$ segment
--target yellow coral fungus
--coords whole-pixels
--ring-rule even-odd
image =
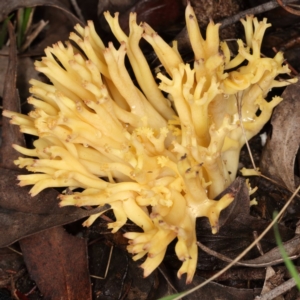
[[[219,213],[234,200],[229,193],[218,201],[212,200],[234,180],[237,170],[240,150],[245,141],[241,125],[242,120],[247,139],[257,134],[270,117],[272,110],[282,99],[277,97],[270,101],[265,100],[268,91],[274,87],[287,85],[296,81],[292,79],[280,82],[275,79],[278,74],[289,73],[288,67],[284,65],[282,53],[278,53],[273,59],[260,56],[260,47],[264,32],[269,25],[250,16],[242,21],[246,36],[246,45],[238,40],[239,54],[232,59],[227,43],[219,43],[218,24],[210,23],[207,28],[206,39],[202,37],[192,7],[188,4],[186,11],[186,23],[195,59],[193,64],[184,63],[174,43],[171,48],[148,24],[137,25],[135,13],[130,14],[130,32],[128,37],[120,28],[117,13],[113,18],[108,12],[104,15],[120,45],[117,50],[111,42],[106,49],[90,21],[85,28],[77,25],[70,37],[80,50],[68,43],[64,45],[60,42],[45,50],[46,56],[35,63],[36,69],[50,79],[52,85],[31,79],[31,96],[28,101],[36,108],[27,116],[5,110],[4,115],[11,118],[11,122],[20,126],[22,132],[37,136],[32,150],[16,145],[12,147],[29,158],[19,158],[14,164],[35,174],[19,175],[20,185],[34,185],[29,193],[33,196],[48,187],[69,187],[74,193],[60,195],[60,205],[99,206],[109,203],[117,221],[108,225],[114,233],[129,219],[140,227],[144,232],[129,232],[124,235],[130,240],[128,250],[135,260],[148,256],[142,265],[146,277],[162,262],[169,242],[177,238],[175,253],[183,263],[178,272],[178,277],[187,272],[187,283],[191,282],[196,269],[197,255],[195,224],[197,217],[207,217],[215,234],[218,230]],[[168,75],[158,74],[158,86],[138,43],[142,37],[152,46]],[[134,84],[123,62],[127,54],[139,87]],[[100,214],[96,214],[86,220],[84,225],[90,226]],[[236,99],[240,101],[242,116],[240,121]],[[77,187],[84,190],[78,193]]]

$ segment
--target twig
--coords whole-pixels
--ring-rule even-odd
[[[7,248],[16,253],[22,256],[23,254],[19,251],[18,251],[13,248],[9,246]]]
[[[24,269],[22,269],[15,274],[16,275],[11,276],[8,278],[0,280],[0,288],[3,288],[9,285],[10,284],[12,279],[11,279],[12,277],[14,281],[16,281],[23,276],[26,272],[26,270]]]
[[[282,284],[268,292],[261,296],[256,297],[255,300],[270,300],[274,299],[278,296],[286,292],[292,288],[296,285],[294,278],[291,278]]]
[[[47,26],[48,22],[48,21],[41,20],[38,24],[38,25],[31,34],[26,37],[26,41],[25,42],[20,49],[20,52],[22,52],[24,51],[29,47],[32,42],[45,27]]]
[[[15,285],[15,281],[13,277],[11,277],[11,283],[10,281],[11,289],[11,297],[15,300],[20,300],[20,299],[17,294],[16,292],[17,292]]]
[[[262,263],[257,263],[253,262],[253,263],[248,262],[244,261],[246,262],[240,261],[242,262],[236,262],[235,265],[240,266],[255,268],[262,267],[273,266],[284,262],[284,260],[283,258],[279,258],[268,262]],[[205,252],[223,261],[225,261],[230,263],[234,262],[232,261],[234,260],[228,257],[209,248],[203,244],[201,242],[197,241],[197,244],[201,250],[202,249]],[[290,260],[294,260],[298,258],[300,256],[298,255],[293,255],[289,257]],[[254,241],[257,242],[257,239]]]
[[[263,254],[264,256],[264,251],[263,250],[260,241],[258,244],[257,242],[257,246],[256,244],[258,250],[262,257]],[[257,231],[253,231],[254,240],[256,240],[258,236],[258,235]]]
[[[227,271],[217,278],[214,280],[217,282],[227,281],[231,280],[242,281],[253,281],[264,280],[266,276],[266,269],[264,268],[251,268],[239,267],[235,267]],[[271,267],[275,270],[276,274],[278,272],[283,275],[283,277],[287,280],[291,278],[293,278],[292,277],[289,272],[285,266],[273,266],[275,267]],[[197,275],[206,279],[212,276],[218,272],[216,271],[211,271],[203,270],[201,271],[197,270]],[[298,272],[300,272],[300,267],[296,267]]]
[[[250,158],[252,165],[254,169],[254,170],[258,171],[258,170],[255,163],[250,146],[246,135],[245,129],[243,125],[242,112],[242,107],[243,93],[240,98],[236,97],[236,102],[237,106],[238,114],[239,119],[241,128],[242,129],[243,137],[245,138],[245,142]]]
[[[291,66],[287,60],[285,60],[285,64],[287,64],[293,75],[296,76],[299,74],[297,70]],[[278,51],[276,47],[273,47],[272,50],[276,53],[278,53]]]
[[[32,287],[33,288],[29,290],[25,295],[25,296],[29,296],[30,295],[37,289],[37,285],[36,285]]]
[[[107,276],[108,271],[110,266],[112,256],[113,248],[115,247],[111,246],[109,254],[109,256],[106,267],[104,276],[103,277],[94,275],[90,275],[91,278],[100,279],[102,280],[106,278]]]
[[[295,15],[300,16],[300,11],[292,8],[292,7],[287,6],[281,1],[283,0],[277,0],[278,4],[285,10],[290,13]]]
[[[164,278],[167,282],[168,284],[175,293],[178,293],[178,291],[174,286],[171,281],[167,273],[167,270],[165,266],[164,265],[160,265],[158,268],[158,269],[161,273]]]
[[[226,27],[235,23],[247,15],[256,15],[276,8],[280,6],[280,4],[275,0],[273,0],[268,2],[252,8],[243,11],[233,16],[231,16],[221,21],[220,20],[221,25],[220,27],[221,29]],[[291,3],[297,2],[297,0],[287,0],[282,3],[285,5]]]
[[[76,0],[70,0],[71,3],[79,19],[84,23],[86,23],[86,21],[82,14],[81,10],[78,5]]]

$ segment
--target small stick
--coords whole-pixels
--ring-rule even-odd
[[[292,7],[287,6],[281,1],[283,0],[277,0],[278,4],[285,10],[290,13],[295,15],[300,16],[300,11],[292,8]]]
[[[86,21],[82,14],[81,10],[78,5],[76,1],[77,0],[70,0],[71,3],[76,13],[80,20],[84,23],[86,23]]]
[[[261,296],[256,297],[255,300],[270,300],[274,299],[278,296],[286,292],[292,288],[296,285],[294,278],[291,278],[282,284],[273,289],[265,294]]]
[[[224,28],[235,23],[247,15],[256,15],[276,8],[280,6],[280,4],[276,1],[278,0],[273,0],[268,2],[252,8],[243,11],[233,16],[231,16],[219,22],[221,23],[220,29]],[[286,0],[283,4],[285,5],[290,3],[297,2],[297,0]]]

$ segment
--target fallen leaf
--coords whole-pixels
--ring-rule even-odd
[[[248,247],[254,240],[253,232],[256,231],[258,235],[271,223],[248,215],[241,215],[225,226],[221,227],[219,233],[213,235],[208,229],[204,229],[201,220],[197,224],[197,240],[199,241],[207,247],[232,259],[233,259]],[[199,249],[199,258],[197,267],[201,270],[211,270],[220,269],[229,264],[200,250]],[[276,246],[275,238],[273,232],[269,232],[261,241],[261,246],[264,252],[268,252]],[[284,241],[291,239],[294,235],[294,232],[284,226],[281,226],[280,233]],[[257,248],[253,248],[245,257],[244,259],[253,263],[253,259],[260,257],[260,253],[258,252]],[[255,263],[259,262],[260,258],[258,258]],[[173,265],[176,262],[172,261]],[[267,259],[265,256],[263,259]]]
[[[15,252],[8,248],[4,248],[0,249],[0,288],[4,287],[9,284],[11,280],[11,276],[16,274],[16,273],[22,269],[24,263],[23,260],[22,255],[19,254]]]
[[[2,99],[3,95],[3,89],[6,78],[7,69],[9,61],[8,54],[8,48],[9,47],[5,46],[0,50],[0,66],[1,64],[0,73],[0,96]]]
[[[197,290],[191,294],[186,298],[189,300],[199,300],[197,299],[206,300],[216,299],[229,300],[241,300],[239,299],[248,300],[253,300],[256,295],[256,291],[253,289],[240,289],[226,286],[213,282],[209,282],[208,284]],[[202,278],[196,275],[193,280],[193,281],[188,287],[185,283],[185,276],[180,279],[175,278],[175,286],[180,292],[188,290],[202,283],[205,279]]]
[[[16,10],[20,8],[30,7],[43,6],[49,6],[54,7],[63,11],[76,23],[78,23],[82,24],[82,23],[70,10],[63,2],[64,1],[54,0],[4,0],[0,1],[0,22],[2,22],[11,12]]]
[[[222,197],[226,194],[229,193],[233,194],[235,198],[233,202],[225,209],[221,213],[219,221],[219,226],[221,227],[231,222],[238,217],[245,215],[249,216],[250,210],[250,200],[248,188],[245,183],[245,179],[241,177],[237,177],[231,185],[224,190],[216,199],[220,199]]]
[[[20,173],[16,171],[1,169],[0,180],[0,247],[4,247],[22,238],[52,227],[67,224],[91,215],[91,214],[99,212],[99,209],[87,210],[74,207],[59,207],[57,197],[59,193],[53,189],[48,189],[42,192],[37,197],[31,197],[28,193],[30,188],[26,187],[20,187],[17,185],[16,176]]]
[[[68,234],[62,227],[48,229],[46,234],[43,232],[36,234],[32,237],[28,237],[22,240],[21,247],[26,265],[29,272],[44,296],[43,300],[52,300],[56,299],[71,300],[78,299],[87,300],[92,299],[91,294],[91,286],[87,262],[87,255],[86,240]]]
[[[179,25],[184,26],[183,24],[185,7],[181,0],[163,0],[165,1],[158,0],[154,0],[150,1],[146,0],[141,0],[136,3],[128,10],[120,15],[119,20],[121,27],[125,32],[129,32],[129,26],[128,22],[129,14],[133,12],[137,13],[137,17],[138,23],[143,22],[150,24],[153,29],[161,34],[167,28],[170,32],[171,27],[175,25]]]
[[[256,258],[249,260],[242,260],[235,263],[235,265],[255,268],[273,266],[285,262],[282,256],[278,246]],[[284,247],[288,256],[292,259],[296,259],[300,256],[299,251],[299,244],[300,236],[296,235],[294,238],[284,243]],[[210,249],[201,243],[197,241],[198,247],[207,253],[220,259],[227,262],[231,263],[233,259],[231,259],[217,252]]]
[[[231,193],[234,197],[234,201],[227,207],[221,212],[219,219],[219,225],[220,231],[225,224],[230,225],[236,218],[243,218],[244,214],[246,219],[250,212],[250,200],[249,195],[248,188],[245,183],[245,179],[241,177],[237,177],[231,185],[225,189],[221,194],[216,197],[216,201],[222,197],[226,194]],[[197,223],[201,224],[201,229],[198,231],[203,231],[204,229],[210,232],[211,230],[211,225],[206,217],[202,217],[197,219]]]
[[[284,185],[292,192],[295,188],[295,181],[294,168],[296,155],[299,149],[300,137],[300,104],[299,100],[300,86],[299,80],[298,83],[288,86],[282,95],[284,100],[275,109],[271,120],[272,128],[272,136],[268,139],[262,154],[260,166],[260,169],[263,174]]]
[[[9,61],[7,70],[6,77],[3,89],[3,108],[8,110],[15,111],[20,111],[20,106],[17,92],[16,88],[17,66],[17,55],[16,40],[15,36],[14,29],[11,23],[9,21],[8,26],[9,35],[11,40],[9,51]],[[13,169],[17,169],[13,162],[19,155],[16,151],[12,151],[11,144],[16,143],[22,145],[26,144],[25,143],[23,135],[16,126],[11,126],[8,118],[3,118],[2,125],[2,142],[0,152],[0,167],[5,168]]]
[[[265,264],[274,265],[276,261],[282,261],[283,263],[283,259],[279,249],[277,245],[276,247],[259,257],[251,260],[246,261],[242,261],[240,262],[245,264],[252,265],[254,266],[252,267],[258,267]],[[295,237],[283,243],[284,247],[285,250],[288,256],[299,256],[299,252],[300,248],[299,244],[300,240],[300,236],[296,235]],[[281,226],[281,230],[285,227]]]
[[[105,11],[109,11],[112,13],[117,11],[121,13],[124,12],[134,5],[139,1],[137,0],[100,0],[102,1],[98,1],[98,15],[102,15]],[[82,0],[78,2],[82,2]]]
[[[275,271],[272,267],[267,267],[266,270],[266,274],[263,287],[261,292],[261,296],[267,293],[274,288],[274,285],[272,283],[272,279],[274,279],[274,277],[278,276],[278,273],[277,276]],[[281,297],[277,299],[275,300],[282,300],[285,298]],[[282,273],[281,276],[281,282],[282,284],[283,275]]]
[[[251,281],[264,280],[266,276],[266,268],[255,268],[239,267],[235,267],[226,271],[221,275],[214,280],[218,282],[227,281],[227,282],[231,280],[236,281],[242,281],[244,280],[248,282]],[[202,277],[207,279],[216,274],[220,270],[211,270],[209,271],[197,271],[197,274]],[[289,272],[286,268],[285,266],[275,266],[273,267],[276,272],[280,272],[284,274],[284,278],[288,279],[292,277],[291,276]],[[300,271],[300,267],[297,267],[297,270]]]
[[[35,69],[34,65],[34,61],[29,57],[18,57],[18,65],[17,78],[17,82],[18,94],[20,95],[20,99],[26,99],[30,96],[29,89],[32,86],[29,84],[29,80],[34,79],[40,80],[40,76],[39,78],[38,73]],[[29,104],[22,103],[23,106],[24,104],[29,106]]]

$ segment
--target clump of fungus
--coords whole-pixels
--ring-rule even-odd
[[[270,117],[273,109],[282,99],[276,96],[270,101],[264,100],[269,90],[295,82],[294,79],[275,81],[276,75],[290,73],[280,52],[273,58],[262,57],[260,52],[261,44],[265,30],[270,26],[265,19],[260,22],[250,15],[241,21],[245,30],[246,44],[238,40],[238,55],[232,58],[227,42],[219,42],[219,24],[209,23],[206,32],[206,40],[202,37],[192,7],[188,4],[186,11],[186,24],[195,59],[193,64],[185,63],[177,50],[175,42],[171,48],[148,24],[137,25],[135,13],[130,14],[130,32],[128,37],[119,27],[117,12],[113,18],[107,11],[104,16],[120,45],[117,50],[111,43],[105,48],[91,21],[84,29],[79,25],[75,26],[76,33],[71,33],[70,38],[78,47],[59,42],[45,50],[46,56],[35,63],[36,69],[47,76],[53,84],[47,84],[32,79],[31,96],[28,100],[35,108],[28,116],[5,110],[3,115],[11,118],[11,123],[20,126],[21,132],[36,136],[33,150],[13,144],[14,149],[25,155],[14,162],[21,168],[26,167],[32,174],[18,176],[20,186],[33,185],[30,192],[33,197],[48,187],[69,187],[74,193],[60,195],[60,206],[100,206],[109,203],[117,220],[107,226],[114,232],[120,229],[129,219],[141,228],[144,232],[129,232],[124,235],[129,239],[128,251],[133,254],[134,261],[147,256],[142,266],[146,277],[162,262],[169,243],[177,238],[175,249],[178,259],[183,262],[177,276],[187,273],[187,283],[191,282],[196,269],[197,255],[195,224],[197,217],[207,217],[215,234],[218,230],[219,213],[233,201],[233,195],[227,194],[218,201],[212,200],[234,180],[237,172],[240,150],[245,142],[242,125],[247,139],[257,134]],[[139,45],[141,37],[151,44],[167,74],[158,73],[158,86]],[[139,87],[134,84],[123,62],[127,54]],[[101,214],[91,215],[83,224],[89,227]],[[240,116],[237,103],[240,103]],[[81,188],[81,193],[75,190]]]

